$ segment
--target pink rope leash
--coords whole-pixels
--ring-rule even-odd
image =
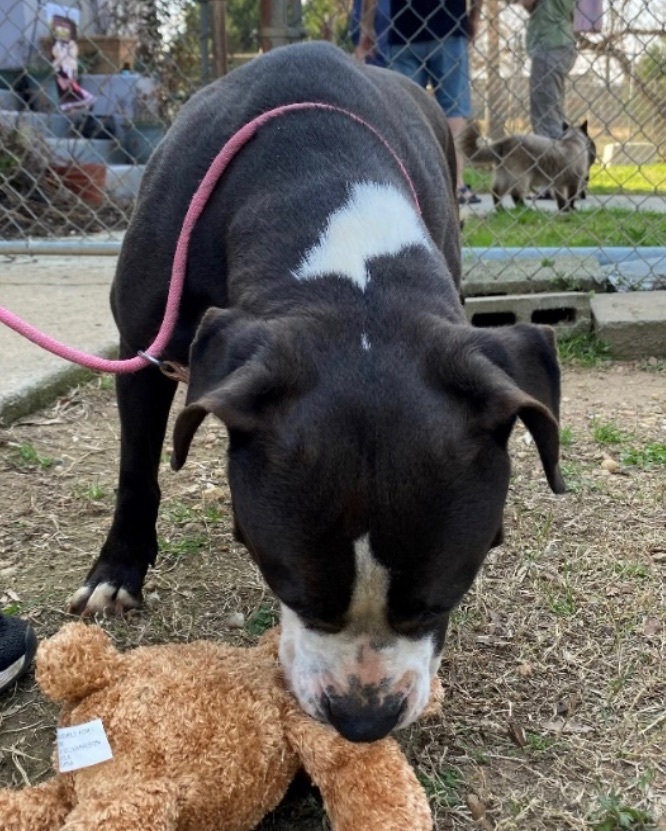
[[[120,374],[135,372],[153,363],[160,363],[159,357],[172,336],[177,320],[185,277],[190,239],[197,221],[201,215],[216,185],[234,157],[265,123],[287,113],[308,109],[326,110],[341,113],[370,130],[391,155],[408,183],[415,205],[420,214],[418,198],[412,181],[402,161],[375,127],[353,113],[337,106],[312,102],[302,102],[274,108],[256,117],[234,134],[226,143],[213,161],[193,196],[182,225],[176,248],[164,317],[158,333],[154,341],[145,351],[130,359],[118,360],[105,359],[68,346],[44,333],[0,305],[0,322],[4,324],[37,345],[67,360],[93,370]]]

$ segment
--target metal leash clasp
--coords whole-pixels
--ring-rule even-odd
[[[190,376],[189,367],[177,362],[166,360],[163,361],[139,349],[137,354],[159,368],[162,373],[171,380],[188,384]]]

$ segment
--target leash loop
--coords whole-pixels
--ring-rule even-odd
[[[174,361],[166,360],[159,362],[159,368],[164,375],[172,380],[186,384],[189,384],[190,376],[189,367]]]
[[[175,328],[185,279],[190,239],[197,221],[205,208],[214,189],[231,161],[262,126],[273,119],[289,113],[312,109],[342,114],[368,129],[386,149],[397,165],[409,186],[417,211],[421,213],[417,194],[413,183],[405,166],[397,154],[377,129],[355,113],[338,106],[319,102],[300,102],[273,108],[257,116],[232,135],[216,156],[194,194],[186,213],[176,245],[164,317],[158,333],[152,344],[144,351],[139,351],[133,359],[110,360],[72,348],[42,332],[0,305],[0,322],[22,335],[37,345],[65,359],[93,370],[120,374],[135,372],[152,364],[160,367],[166,376],[180,381],[189,376],[189,370],[182,365],[167,361],[161,361],[158,357],[166,348]]]

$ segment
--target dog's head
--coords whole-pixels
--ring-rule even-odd
[[[281,660],[289,684],[307,713],[331,723],[349,740],[375,740],[415,719],[427,703],[430,681],[438,666],[450,613],[468,590],[489,549],[501,542],[503,510],[511,474],[506,442],[518,417],[533,434],[551,489],[565,490],[558,466],[559,373],[552,330],[525,324],[504,330],[481,330],[425,315],[409,326],[352,338],[336,336],[355,323],[339,319],[337,334],[323,318],[263,321],[235,311],[208,310],[191,349],[191,379],[186,406],[175,422],[173,467],[183,466],[195,431],[208,413],[215,413],[227,426],[229,438],[228,471],[237,532],[282,604]]]

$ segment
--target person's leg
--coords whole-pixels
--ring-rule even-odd
[[[439,43],[433,42],[427,65],[428,74],[435,91],[436,98],[446,115],[454,140],[462,133],[471,114],[471,98],[469,68],[468,39],[463,36],[448,36]],[[480,201],[466,186],[463,179],[464,157],[456,145],[457,179],[456,183],[461,202],[476,202]]]
[[[573,67],[576,59],[576,51],[574,46],[551,49],[533,55],[530,73],[530,117],[534,133],[556,139],[562,135],[565,120],[564,106],[566,78]],[[536,198],[552,199],[551,189],[547,188],[537,193]]]
[[[422,44],[391,44],[386,47],[387,64],[389,68],[402,74],[414,81],[424,88],[427,83],[427,76],[425,62],[419,48]]]
[[[565,118],[564,109],[565,81],[576,60],[576,47],[562,47],[533,54],[530,75],[530,117],[534,133],[552,138],[558,138],[562,135]]]
[[[37,640],[33,628],[27,621],[0,613],[0,693],[6,689],[26,672],[34,657],[37,645]]]

